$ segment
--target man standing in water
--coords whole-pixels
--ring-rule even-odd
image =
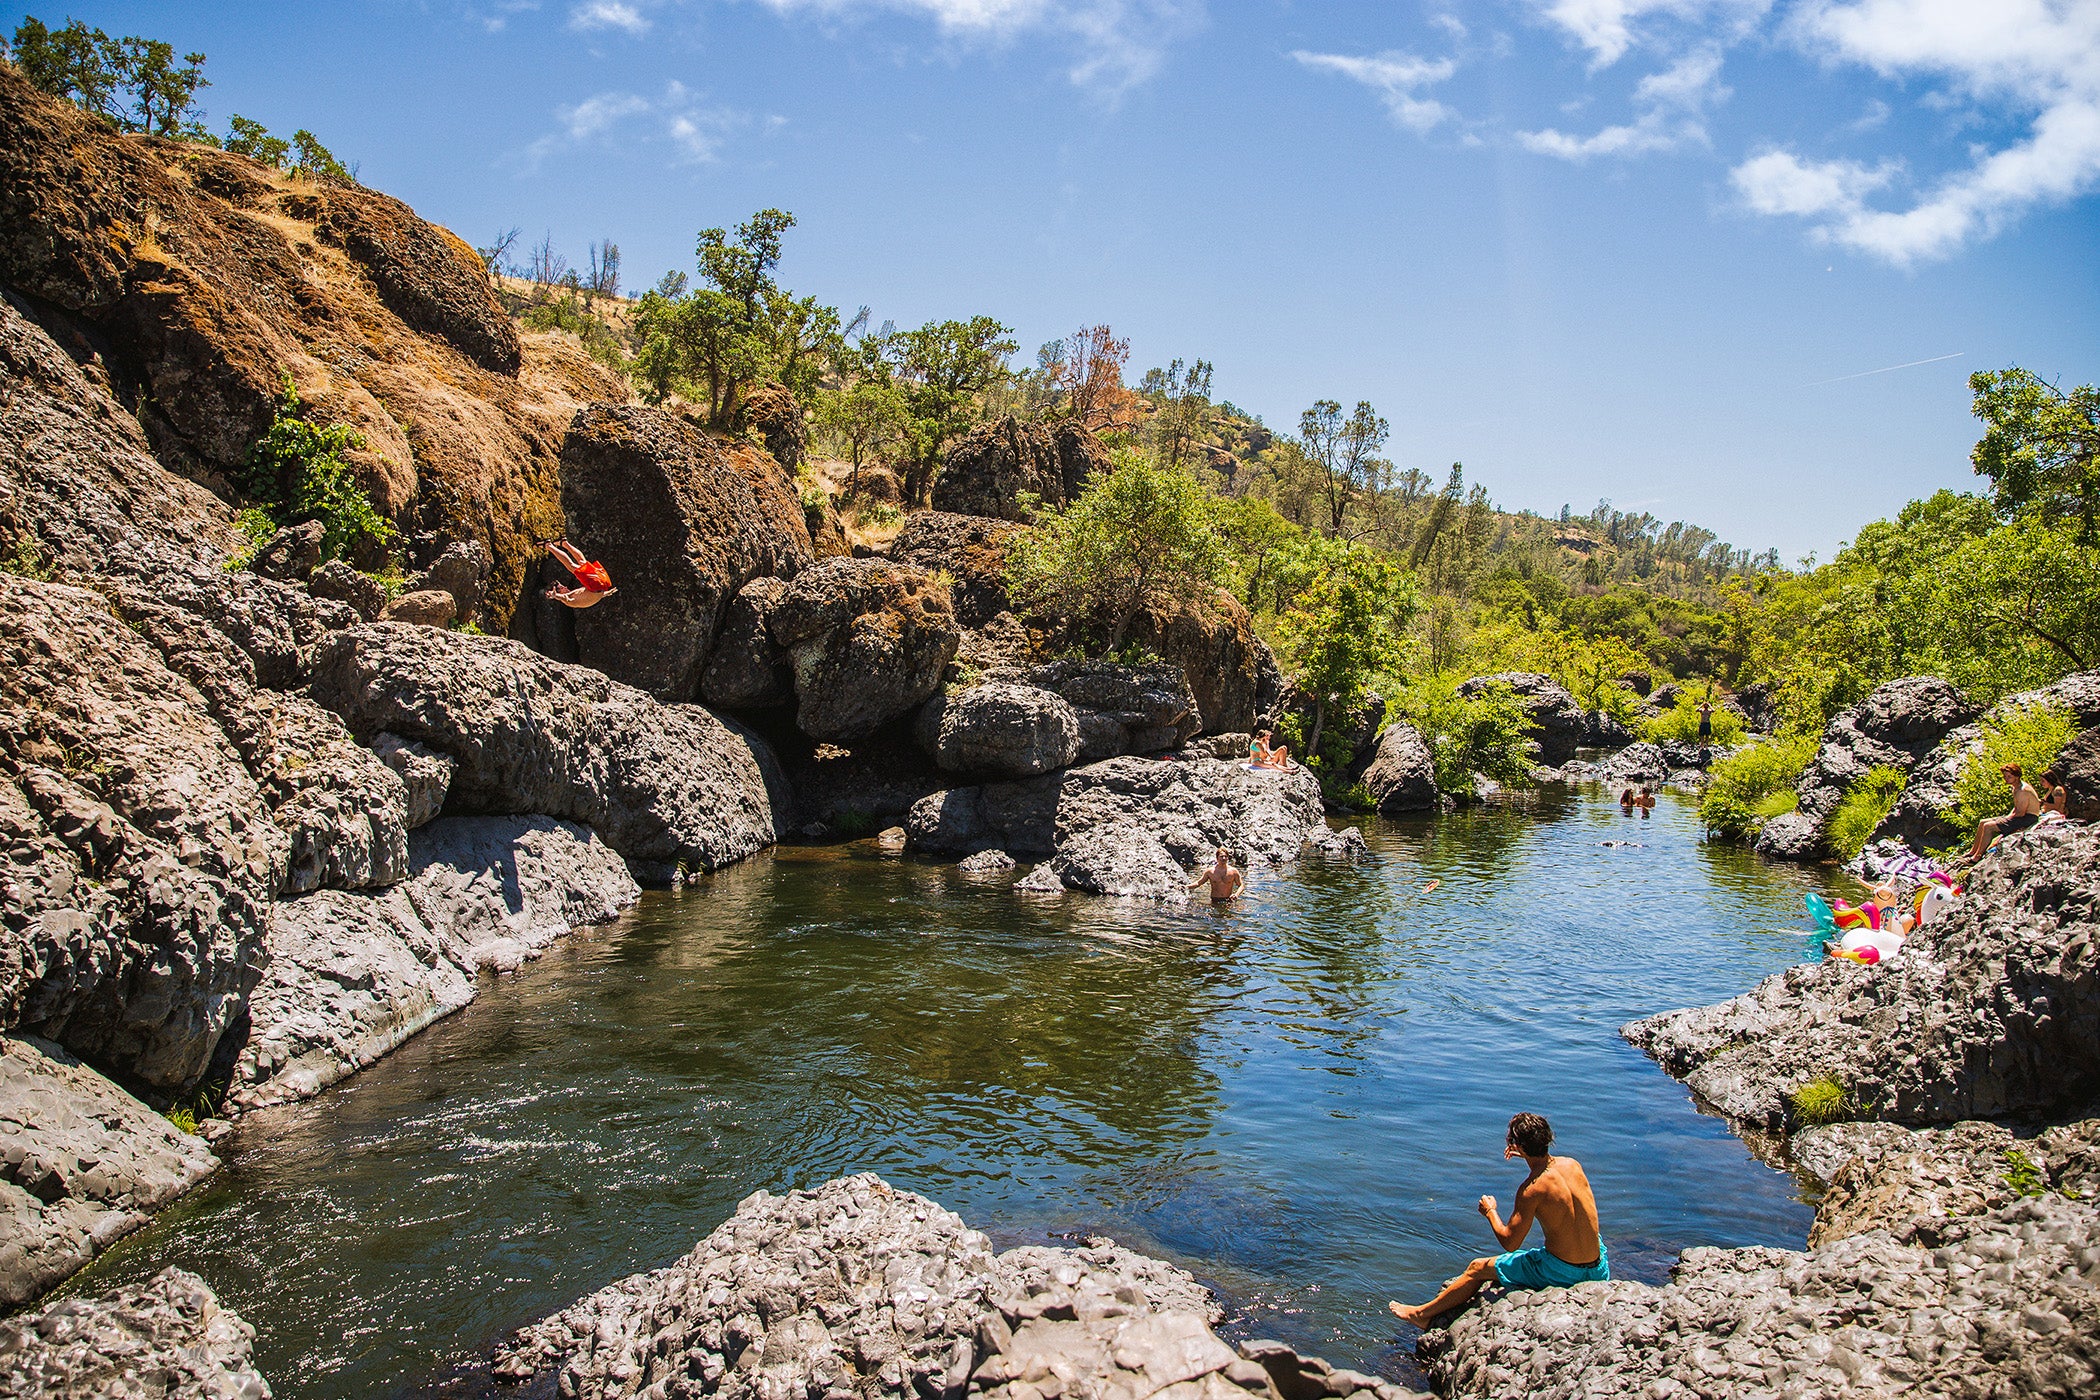
[[[1244,887],[1244,875],[1231,863],[1228,850],[1222,847],[1217,849],[1213,866],[1200,869],[1190,884],[1191,889],[1209,883],[1211,902],[1222,903],[1236,897]]]
[[[1423,1328],[1441,1314],[1470,1301],[1488,1281],[1496,1281],[1509,1288],[1540,1289],[1609,1279],[1608,1259],[1600,1236],[1594,1198],[1582,1167],[1572,1158],[1551,1156],[1552,1130],[1543,1116],[1520,1112],[1510,1120],[1504,1158],[1523,1156],[1530,1173],[1517,1193],[1507,1226],[1499,1219],[1494,1196],[1481,1196],[1478,1207],[1507,1253],[1476,1259],[1429,1302],[1414,1308],[1391,1302],[1390,1310],[1403,1321]],[[1542,1226],[1545,1246],[1519,1249],[1535,1218]]]

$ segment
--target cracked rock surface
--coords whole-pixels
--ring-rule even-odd
[[[0,1322],[0,1398],[7,1400],[269,1400],[272,1390],[252,1364],[253,1328],[234,1311],[221,1305],[202,1279],[172,1267],[143,1284],[98,1297],[65,1299],[39,1312]]]

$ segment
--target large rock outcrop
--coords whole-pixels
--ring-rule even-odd
[[[1934,676],[1914,676],[1883,683],[1865,700],[1834,717],[1826,728],[1816,756],[1796,781],[1798,809],[1765,823],[1754,848],[1761,854],[1782,859],[1813,861],[1829,855],[1825,834],[1838,806],[1851,787],[1876,766],[1892,767],[1908,773],[1954,729],[1976,717],[1978,711],[1949,682]]]
[[[1666,1287],[1614,1282],[1506,1296],[1473,1309],[1421,1342],[1432,1377],[1446,1397],[1536,1397],[1697,1396],[1720,1400],[1769,1396],[1860,1395],[2012,1396],[2074,1400],[2100,1387],[2100,1217],[2092,1202],[2100,1180],[2100,1122],[2089,1121],[2022,1140],[1987,1124],[1966,1124],[1946,1134],[1904,1133],[1844,1167],[1820,1206],[1809,1249],[1687,1249]],[[2031,1177],[2017,1180],[2007,1168],[2024,1162]]]
[[[519,1333],[496,1351],[496,1379],[543,1384],[574,1400],[706,1394],[728,1400],[827,1395],[835,1400],[910,1400],[977,1395],[993,1400],[1029,1400],[1051,1394],[1112,1400],[1280,1400],[1269,1369],[1224,1345],[1211,1330],[1220,1313],[1206,1291],[1183,1271],[1093,1238],[1081,1249],[1017,1248],[995,1256],[989,1239],[934,1203],[864,1174],[778,1197],[758,1191],[691,1253],[667,1268],[626,1279]],[[1381,1400],[1404,1400],[1398,1388],[1310,1363],[1272,1343],[1248,1347],[1282,1372],[1328,1378],[1318,1394],[1341,1397],[1367,1390]]]
[[[0,1037],[0,1309],[16,1307],[55,1286],[219,1166],[203,1140],[182,1131],[56,1045],[35,1039]],[[5,1344],[0,1343],[0,1370],[13,1370]]]
[[[1441,801],[1436,781],[1433,756],[1424,738],[1412,725],[1400,720],[1379,730],[1370,763],[1365,766],[1359,779],[1372,795],[1379,814],[1388,816],[1435,810]]]
[[[40,1311],[0,1321],[0,1394],[11,1400],[269,1400],[272,1390],[251,1359],[254,1329],[233,1310],[222,1306],[201,1278],[172,1267],[144,1283],[99,1296],[68,1298]]]
[[[1076,498],[1092,475],[1108,470],[1108,453],[1095,436],[1069,421],[1049,427],[1008,416],[977,428],[949,448],[933,490],[932,505],[940,511],[1018,521],[1027,520],[1020,498],[1026,493],[1043,505],[1061,506]]]
[[[179,474],[216,487],[232,480],[270,418],[288,373],[312,416],[358,429],[367,443],[353,463],[380,508],[407,529],[482,541],[493,558],[488,610],[497,626],[507,623],[543,540],[561,533],[556,456],[569,420],[583,400],[625,398],[624,386],[560,332],[520,335],[493,295],[480,259],[466,243],[377,192],[297,181],[244,158],[192,144],[125,135],[0,70],[0,283],[32,298],[62,346],[139,418],[159,460]]]
[[[1307,771],[1251,773],[1243,764],[1189,753],[1172,762],[1117,758],[1035,778],[932,793],[914,805],[905,825],[914,849],[957,856],[998,848],[1018,857],[1063,857],[1057,872],[1070,888],[1100,893],[1108,883],[1133,886],[1111,892],[1153,895],[1165,877],[1154,846],[1184,870],[1210,858],[1218,847],[1228,848],[1239,863],[1283,864],[1296,859],[1323,813],[1317,780]],[[1110,861],[1119,841],[1123,850],[1142,854]]]
[[[2100,1090],[2100,829],[2060,824],[2017,835],[1973,870],[1967,894],[1949,915],[1919,931],[1895,958],[1870,968],[1839,959],[1797,966],[1718,1006],[1672,1012],[1631,1023],[1621,1032],[1731,1119],[1762,1129],[1790,1126],[1789,1090],[1821,1076],[1834,1076],[1868,1116],[1914,1125],[2050,1112],[2078,1106]]]
[[[805,734],[820,741],[845,742],[864,737],[926,701],[938,687],[961,639],[946,588],[922,569],[874,559],[831,558],[798,574],[770,609],[766,625],[771,640],[788,654],[797,701],[796,723]]]
[[[553,662],[516,643],[400,624],[366,624],[330,635],[316,655],[311,693],[365,740],[387,732],[422,744],[454,760],[447,810],[463,814],[543,814],[589,824],[646,879],[665,879],[681,866],[709,871],[748,856],[777,838],[775,814],[753,740],[695,705],[665,705],[592,669]]]
[[[1944,814],[1959,807],[1958,783],[1973,755],[1982,747],[1984,726],[2021,710],[2045,706],[2067,713],[2081,729],[2100,725],[2100,670],[2071,675],[2049,685],[2013,695],[1997,703],[1981,720],[1954,728],[1913,766],[1896,805],[1873,834],[1873,839],[1900,839],[1916,852],[1967,841],[1973,832],[1956,830]],[[2090,820],[2091,806],[2082,804]]]
[[[815,558],[800,502],[786,473],[762,453],[721,444],[695,425],[663,410],[635,405],[594,404],[577,412],[562,449],[562,499],[571,541],[588,556],[607,562],[617,593],[573,617],[578,660],[667,701],[693,700],[731,599],[754,578],[793,575]]]
[[[1012,614],[1012,603],[1005,576],[1007,552],[1012,539],[1027,528],[1009,520],[937,509],[910,513],[888,550],[891,560],[952,577],[951,596],[958,623],[971,631],[986,627],[1002,614]]]
[[[700,697],[710,705],[731,709],[767,708],[791,703],[794,697],[794,677],[785,650],[772,642],[768,628],[770,613],[789,587],[785,580],[770,577],[758,579],[742,587],[731,601],[701,680]]]
[[[481,970],[512,971],[571,929],[608,921],[634,902],[640,892],[621,858],[582,827],[544,817],[462,817],[441,819],[416,831],[412,842],[413,874],[382,892],[325,891],[277,904],[266,941],[268,970],[249,998],[229,1098],[238,1109],[302,1099],[374,1061],[426,1026],[474,1000]]]

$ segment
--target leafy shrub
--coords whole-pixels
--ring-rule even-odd
[[[1875,829],[1894,807],[1904,787],[1906,775],[1902,770],[1887,766],[1876,766],[1855,783],[1840,802],[1826,832],[1830,845],[1842,858],[1849,859],[1859,854]]]
[[[1960,832],[1972,832],[1980,820],[2005,813],[2011,805],[2010,791],[1999,771],[2004,764],[2020,763],[2028,781],[2054,761],[2077,733],[2077,723],[2069,711],[2053,703],[2016,707],[1984,721],[1979,743],[1970,751],[1956,784],[1957,804],[1942,815]]]
[[[886,528],[901,522],[902,512],[897,505],[887,502],[865,502],[857,507],[856,518],[862,525],[878,528]]]
[[[575,290],[569,288],[557,299],[539,302],[524,312],[522,322],[528,329],[562,331],[576,336],[592,358],[618,372],[626,373],[629,362],[619,335],[611,325],[585,307]]]
[[[1854,1105],[1844,1085],[1833,1075],[1825,1074],[1800,1085],[1788,1092],[1787,1097],[1796,1120],[1809,1125],[1823,1125],[1843,1120],[1854,1112]]]
[[[2003,1178],[2005,1185],[2017,1195],[2024,1198],[2044,1196],[2048,1189],[2046,1179],[2033,1161],[2020,1148],[2008,1148],[2001,1153],[2008,1169]]]
[[[393,525],[375,509],[343,454],[365,448],[364,437],[346,424],[322,425],[300,416],[301,400],[288,374],[271,427],[250,451],[243,486],[261,509],[253,513],[277,527],[318,520],[324,526],[323,559],[348,559],[366,549],[382,549],[397,537]],[[245,534],[260,526],[252,521],[241,526]]]
[[[187,1134],[195,1134],[197,1130],[197,1121],[194,1111],[186,1106],[170,1108],[165,1116],[173,1127]]]
[[[1643,724],[1641,731],[1644,739],[1659,743],[1672,740],[1690,743],[1697,743],[1700,698],[1686,691],[1679,693],[1675,706]],[[1711,743],[1717,747],[1732,747],[1742,741],[1746,728],[1742,717],[1717,703],[1711,713],[1712,734]]]
[[[1445,792],[1470,793],[1474,772],[1507,785],[1526,782],[1533,761],[1530,714],[1522,699],[1504,683],[1493,683],[1471,698],[1457,695],[1458,677],[1447,672],[1412,683],[1390,707],[1420,732],[1431,752],[1437,786]]]
[[[1377,805],[1377,799],[1365,783],[1341,783],[1339,773],[1323,773],[1320,777],[1324,801],[1339,810],[1352,813],[1371,812]]]
[[[0,571],[35,581],[50,581],[55,575],[40,542],[33,536],[25,532],[17,537],[11,549],[0,557]]]
[[[1709,784],[1700,804],[1700,818],[1706,830],[1727,839],[1741,840],[1755,833],[1764,822],[1793,809],[1798,800],[1792,785],[1814,755],[1818,741],[1810,734],[1798,734],[1751,745],[1721,758],[1711,767]]]
[[[842,836],[850,838],[859,838],[875,833],[878,823],[872,814],[856,810],[846,810],[837,814],[831,823],[835,831]]]

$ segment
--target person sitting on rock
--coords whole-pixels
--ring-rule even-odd
[[[1498,1282],[1506,1288],[1539,1289],[1610,1279],[1608,1257],[1600,1235],[1596,1205],[1584,1171],[1573,1158],[1551,1156],[1552,1130],[1543,1116],[1520,1112],[1510,1120],[1504,1158],[1523,1156],[1530,1173],[1517,1191],[1512,1214],[1506,1225],[1498,1218],[1495,1197],[1482,1195],[1477,1206],[1506,1253],[1476,1259],[1428,1303],[1414,1307],[1389,1302],[1391,1312],[1417,1328],[1471,1300],[1489,1281]],[[1544,1247],[1518,1249],[1536,1218],[1544,1234]]]
[[[1287,771],[1291,765],[1288,744],[1277,744],[1259,766],[1280,771]]]
[[[1231,863],[1229,851],[1221,846],[1216,852],[1213,865],[1199,870],[1188,886],[1192,889],[1208,882],[1210,889],[1210,897],[1213,903],[1223,903],[1237,897],[1244,888],[1244,874]]]
[[[2064,783],[2064,775],[2060,765],[2052,765],[2040,775],[2040,818],[2043,822],[2068,819],[2068,792]]]
[[[2023,769],[2019,763],[2008,763],[1999,769],[2013,792],[2013,805],[2005,816],[1980,820],[1968,860],[1979,859],[1993,840],[2025,830],[2036,825],[2040,818],[2042,803],[2034,788],[2024,780]]]
[[[544,596],[573,608],[587,608],[617,592],[605,567],[599,561],[586,560],[581,552],[564,539],[546,544],[547,552],[576,578],[578,587],[566,590],[557,584],[546,589]]]
[[[1262,730],[1251,738],[1248,747],[1249,764],[1256,767],[1267,766],[1272,752],[1270,742],[1272,731]]]

